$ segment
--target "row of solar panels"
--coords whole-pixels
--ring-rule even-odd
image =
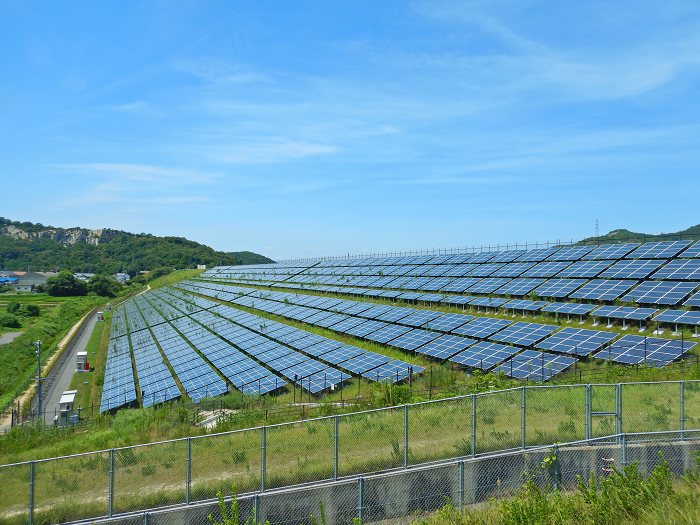
[[[408,292],[393,290],[381,290],[357,287],[343,287],[320,285],[304,285],[266,281],[262,283],[236,280],[228,280],[233,283],[261,285],[296,290],[315,291],[379,299],[387,299],[429,304],[437,304],[456,307],[482,309],[496,309],[527,312],[543,312],[558,315],[577,315],[581,317],[589,315],[593,317],[615,319],[645,321],[660,311],[655,308],[649,308],[618,306],[600,306],[596,304],[569,302],[555,302],[525,299],[508,299],[488,296],[452,295],[432,293]],[[684,310],[665,310],[654,319],[654,321],[700,326],[700,312]],[[693,297],[686,304],[700,304],[700,292]],[[220,279],[200,279],[209,282],[220,282]]]
[[[412,278],[406,282],[373,283],[367,284],[345,282],[339,284],[337,278],[319,278],[310,283],[301,283],[295,278],[280,280],[273,279],[261,280],[241,279],[220,274],[218,275],[202,275],[200,279],[259,285],[302,284],[312,288],[319,285],[332,286],[345,286],[349,288],[368,287],[379,289],[388,289],[399,292],[406,290],[447,293],[465,293],[488,294],[515,297],[522,297],[533,293],[540,297],[603,301],[613,301],[618,299],[631,303],[665,305],[674,306],[682,303],[688,306],[700,306],[700,292],[691,296],[700,286],[700,282],[666,281],[655,281],[587,279],[568,279],[488,278]]]
[[[206,312],[193,313],[192,318],[206,325],[256,359],[276,370],[291,381],[297,382],[312,393],[317,393],[339,384],[351,376],[330,367],[338,366],[350,374],[358,375],[374,381],[400,381],[412,374],[420,373],[423,369],[418,366],[335,341],[280,323],[272,322],[262,317],[238,310],[210,301]],[[194,297],[174,289],[168,289],[169,298],[159,298],[172,303],[187,304]],[[236,325],[235,333],[231,333],[230,327],[225,324]]]
[[[675,257],[690,258],[700,258],[700,241],[664,241],[662,242],[609,244],[599,245],[524,250],[492,251],[473,253],[406,256],[402,257],[358,258],[342,258],[331,260],[311,260],[300,262],[247,265],[246,269],[255,271],[260,269],[273,272],[283,269],[293,269],[295,273],[312,268],[316,269],[338,267],[431,265],[501,263],[522,262],[563,261],[582,261],[633,259],[671,259]],[[227,267],[231,269],[244,270],[239,267]]]
[[[617,335],[607,332],[567,328],[553,335],[557,326],[521,322],[517,323],[501,319],[482,318],[461,314],[444,314],[436,311],[383,305],[316,296],[264,291],[254,289],[204,283],[186,283],[181,286],[185,289],[318,326],[381,343],[478,368],[489,369],[522,349],[497,343],[540,348],[578,355],[589,355],[612,341]],[[608,348],[602,357],[623,362],[632,360],[663,364],[677,358],[695,344],[679,341],[626,335],[615,344],[616,352]],[[551,377],[550,373],[540,371],[539,376],[547,378]],[[489,339],[479,343],[475,339]],[[445,352],[454,352],[447,357]]]

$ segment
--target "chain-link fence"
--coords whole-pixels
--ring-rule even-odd
[[[596,439],[615,448],[619,435],[655,432],[654,436],[686,437],[700,427],[700,381],[603,385],[530,386],[289,423],[9,465],[0,466],[0,523],[51,523],[136,512],[167,505],[190,504],[215,498],[218,493],[258,494],[277,489],[345,479],[380,472],[400,471],[432,462],[474,457],[509,450],[531,450],[537,446]],[[416,504],[396,501],[396,508],[413,508]],[[508,488],[507,478],[499,477],[498,490]]]

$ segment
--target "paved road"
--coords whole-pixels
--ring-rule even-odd
[[[0,345],[8,344],[25,332],[21,331],[19,332],[11,332],[3,334],[0,335]]]
[[[60,398],[63,392],[69,389],[70,383],[73,376],[76,371],[76,356],[77,352],[86,350],[87,345],[97,321],[97,316],[94,312],[85,322],[85,327],[81,334],[77,339],[72,347],[65,350],[68,354],[66,359],[62,361],[62,365],[60,369],[54,368],[52,373],[56,374],[55,379],[52,384],[51,391],[44,401],[43,409],[45,412],[45,420],[48,425],[53,424],[54,415],[58,412]]]

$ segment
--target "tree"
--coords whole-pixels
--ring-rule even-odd
[[[111,297],[118,295],[122,288],[122,285],[112,278],[106,275],[95,275],[88,281],[87,288],[90,293],[100,296]]]
[[[82,296],[87,294],[87,286],[85,282],[75,278],[73,274],[70,271],[64,270],[54,277],[50,277],[47,281],[46,285],[47,293],[52,296]]]
[[[18,312],[20,308],[20,304],[15,301],[11,301],[7,306],[7,312],[11,314],[14,314]]]
[[[31,317],[37,317],[40,315],[41,311],[39,306],[35,304],[26,304],[22,306],[20,312],[24,315]]]
[[[0,313],[0,326],[8,328],[20,328],[21,326],[20,322],[14,315],[5,313]]]

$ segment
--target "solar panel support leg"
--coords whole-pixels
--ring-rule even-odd
[[[404,425],[403,448],[403,464],[404,468],[408,468],[408,454],[409,432],[409,408],[406,403],[404,406]]]
[[[680,429],[681,433],[680,435],[681,439],[685,439],[685,381],[680,381]]]
[[[521,448],[524,449],[526,448],[526,388],[524,385],[521,389]]]
[[[476,394],[472,394],[471,397],[472,406],[471,415],[471,454],[473,458],[476,454],[476,437],[477,415],[477,401]]]

